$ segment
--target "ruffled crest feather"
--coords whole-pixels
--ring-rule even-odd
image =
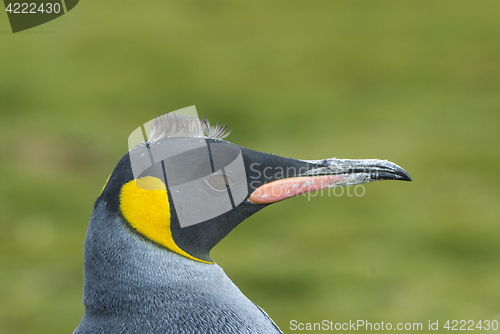
[[[227,125],[222,125],[219,121],[215,127],[211,127],[207,118],[203,116],[201,122],[197,117],[169,112],[171,113],[166,113],[154,119],[151,125],[151,130],[148,142],[152,143],[167,137],[204,137],[212,139],[222,139],[227,137],[231,132],[231,130],[227,131]]]

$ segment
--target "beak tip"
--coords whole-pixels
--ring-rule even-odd
[[[407,181],[411,182],[412,180],[412,178],[407,174],[406,173],[405,177],[402,178],[403,181]]]
[[[403,169],[402,170],[403,173],[401,174],[402,180],[411,182],[412,180],[412,179],[408,173]]]
[[[398,180],[404,181],[408,181],[411,182],[412,180],[412,179],[408,173],[402,168],[396,165],[399,168],[396,168],[395,172],[395,176],[396,174]]]

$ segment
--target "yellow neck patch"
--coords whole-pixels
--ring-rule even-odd
[[[110,174],[107,179],[99,195],[100,196],[104,190],[111,176],[111,174]]]
[[[173,239],[170,227],[170,211],[166,186],[159,178],[149,176],[128,182],[122,188],[120,196],[120,208],[125,218],[131,225],[135,229],[144,236],[167,248],[172,251],[190,259],[204,263],[210,264],[214,263],[201,260],[192,256],[179,248]]]

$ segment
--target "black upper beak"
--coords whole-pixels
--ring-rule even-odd
[[[345,159],[334,159],[329,159],[309,161],[301,161],[308,164],[306,169],[291,177],[278,178],[272,181],[260,186],[252,192],[248,200],[252,203],[261,204],[269,204],[304,193],[332,187],[355,185],[380,180],[398,180],[411,181],[411,178],[405,170],[390,161],[374,159],[361,159],[357,160]]]
[[[408,173],[401,167],[387,160],[369,159],[359,159],[355,160],[351,159],[336,159],[334,158],[315,161],[307,161],[318,166],[302,174],[301,176],[329,175],[341,175],[339,174],[355,175],[353,181],[356,179],[364,182],[358,182],[361,183],[379,180],[395,180],[412,181],[412,180]]]

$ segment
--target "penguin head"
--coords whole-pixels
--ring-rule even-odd
[[[331,187],[351,185],[386,179],[411,181],[410,176],[400,167],[388,161],[375,159],[353,160],[347,159],[299,160],[251,150],[223,140],[230,133],[219,123],[212,128],[207,120],[173,113],[167,113],[153,120],[148,140],[135,146],[120,160],[96,202],[105,201],[107,209],[116,212],[127,227],[146,241],[195,261],[213,264],[209,251],[233,229],[248,217],[271,204],[299,194]]]

